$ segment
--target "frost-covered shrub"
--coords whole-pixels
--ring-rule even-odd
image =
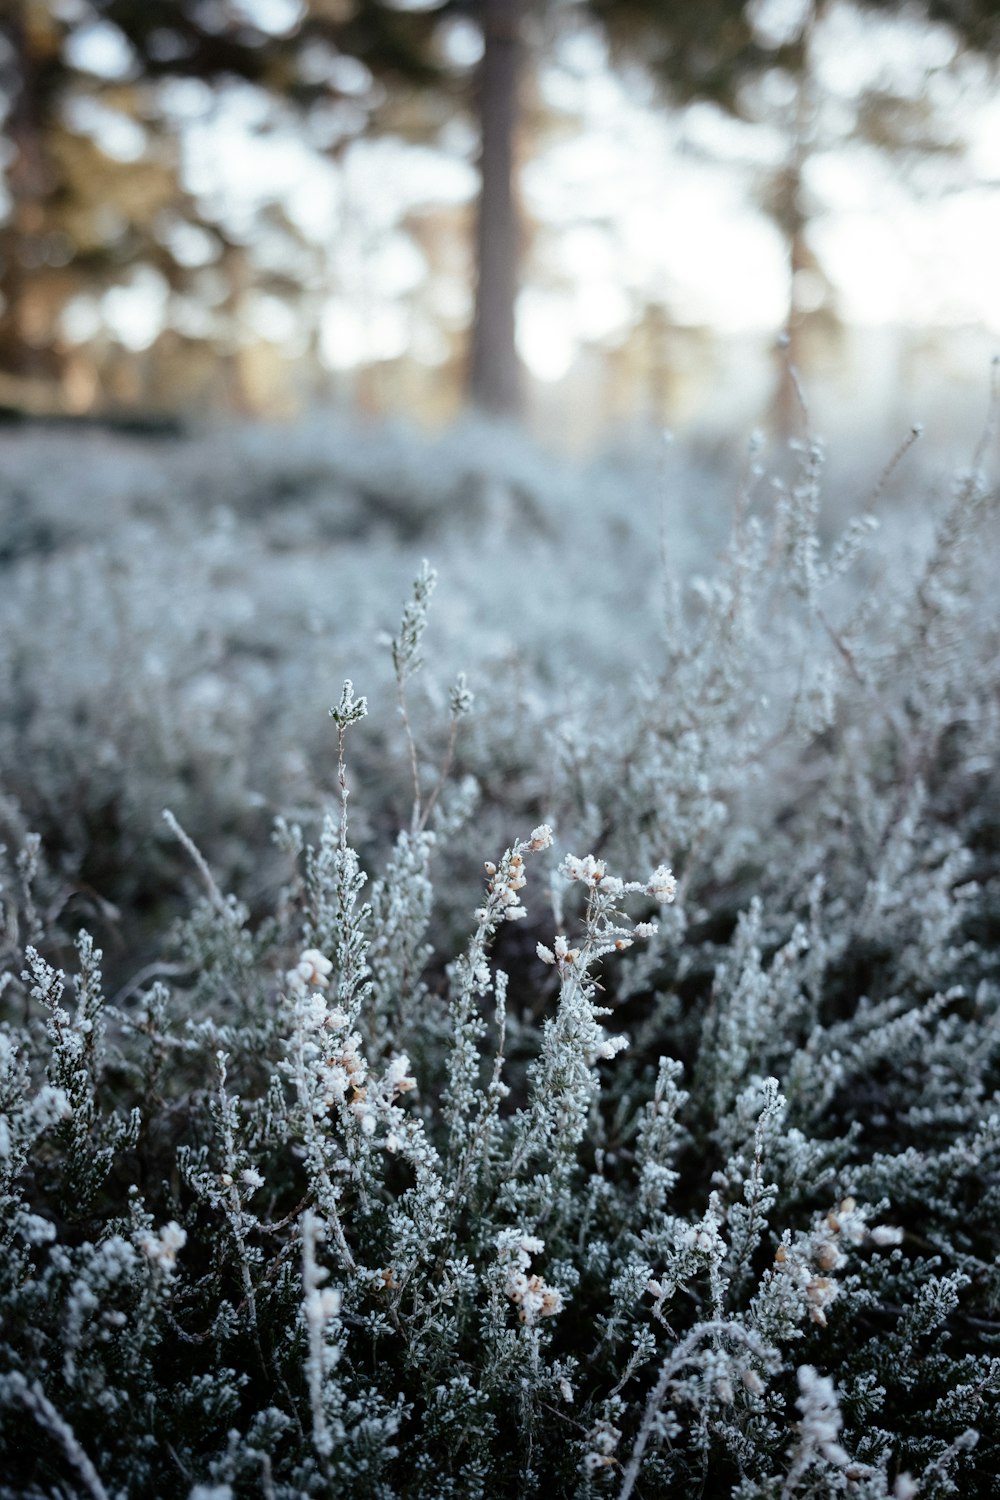
[[[393,627],[397,604],[423,555],[432,552],[446,583],[439,611],[437,655],[445,681],[475,668],[480,694],[491,677],[502,677],[506,711],[586,667],[588,674],[616,661],[599,610],[580,610],[580,596],[599,597],[612,610],[643,579],[656,591],[656,497],[639,468],[559,466],[513,435],[472,427],[431,442],[405,430],[315,426],[293,432],[243,430],[177,444],[26,434],[4,438],[0,467],[0,758],[4,785],[90,907],[87,920],[105,922],[90,892],[130,909],[160,906],[180,878],[172,844],[155,831],[164,804],[197,829],[214,867],[255,899],[274,873],[259,854],[277,814],[316,821],[330,792],[324,718],[328,686],[370,663],[367,686],[379,727],[359,749],[359,770],[382,789],[366,809],[385,842],[405,815],[406,783],[398,780],[390,714],[380,711],[395,693],[387,655],[372,646]],[[427,678],[428,701],[413,705],[429,740],[447,712]],[[638,628],[644,645],[655,645],[659,620],[653,602]],[[612,546],[623,565],[609,573],[604,563]],[[685,486],[693,490],[700,472],[685,468]],[[570,537],[575,563],[564,566]]]
[[[304,634],[300,667],[287,654],[316,566],[243,520],[124,522],[118,536],[8,564],[2,663],[14,710],[4,730],[0,930],[1,1496],[594,1496],[987,1496],[1000,1469],[1000,1200],[998,904],[996,522],[984,451],[942,504],[934,536],[910,581],[875,554],[870,521],[821,526],[822,448],[808,440],[793,478],[775,488],[750,458],[729,541],[713,571],[664,589],[640,520],[619,531],[621,575],[592,512],[573,530],[556,494],[556,537],[501,505],[440,548],[463,582],[426,635],[435,575],[421,565],[400,622],[385,614],[411,545],[379,536],[321,558],[346,631],[339,646]],[[117,914],[84,881],[107,842],[142,865],[133,883],[114,873]],[[155,899],[181,860],[199,892],[176,921]],[[365,698],[347,680],[326,718],[315,704],[348,650]],[[280,761],[301,735],[298,790],[279,811]],[[649,582],[649,616],[621,618],[621,599]],[[239,635],[274,646],[248,665]],[[45,668],[42,639],[66,654]]]

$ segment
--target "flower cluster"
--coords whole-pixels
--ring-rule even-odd
[[[416,1088],[416,1079],[409,1073],[410,1063],[405,1053],[390,1060],[381,1079],[373,1079],[362,1051],[362,1038],[355,1030],[344,1038],[339,1048],[325,1059],[324,1080],[329,1103],[347,1104],[366,1136],[373,1136],[377,1130],[379,1115],[385,1114],[398,1097]]]
[[[528,915],[520,900],[520,892],[527,883],[523,871],[523,856],[519,853],[513,853],[500,869],[491,861],[484,862],[487,879],[488,905],[477,914],[481,919],[490,914],[506,920],[524,919]]]
[[[322,994],[303,986],[297,993],[296,1012],[309,1059],[309,1070],[316,1083],[323,1110],[344,1107],[359,1123],[364,1135],[373,1136],[377,1130],[379,1115],[386,1115],[398,1097],[416,1089],[416,1079],[410,1072],[410,1063],[406,1052],[389,1059],[381,1078],[373,1077],[365,1051],[361,1031],[352,1027],[348,1011],[340,1005],[329,1009]],[[244,1173],[243,1180],[252,1187],[261,1185]],[[311,962],[323,957],[311,950],[309,956]],[[304,954],[302,964],[292,973],[299,973],[307,960]],[[320,977],[315,983],[326,982],[317,963]]]
[[[600,885],[606,879],[606,862],[591,855],[580,857],[567,854],[559,865],[559,871],[569,880],[592,886]],[[620,891],[621,882],[613,882]]]
[[[585,1473],[593,1474],[599,1471],[618,1467],[619,1461],[616,1455],[622,1436],[621,1429],[606,1421],[599,1421],[588,1435],[589,1450],[585,1455],[581,1465]]]
[[[608,905],[626,894],[640,893],[653,898],[658,904],[667,905],[676,900],[677,882],[670,868],[665,864],[659,865],[646,882],[623,880],[608,873],[605,861],[590,854],[582,857],[567,854],[559,865],[559,873],[569,882],[582,884],[592,893],[599,895]],[[656,924],[638,923],[633,930],[636,936],[649,937],[656,931]]]
[[[869,1228],[863,1211],[853,1196],[848,1196],[815,1223],[811,1233],[793,1241],[786,1234],[776,1249],[774,1264],[776,1273],[802,1298],[812,1321],[824,1329],[827,1325],[827,1310],[840,1293],[840,1285],[833,1275],[845,1265],[848,1247],[860,1245],[867,1240],[883,1248],[902,1242],[902,1230],[884,1225]]]
[[[498,1257],[504,1269],[504,1285],[506,1293],[517,1308],[519,1321],[531,1327],[538,1319],[556,1315],[563,1309],[564,1301],[560,1289],[548,1286],[536,1273],[529,1274],[533,1256],[544,1252],[544,1242],[538,1237],[504,1230],[497,1238]]]
[[[553,836],[550,826],[543,824],[534,829],[528,841],[517,844],[503,856],[499,868],[493,861],[486,861],[484,866],[487,877],[487,904],[476,911],[477,920],[484,923],[524,919],[527,913],[520,900],[520,892],[526,884],[523,851],[538,852],[551,846]]]
[[[795,1250],[783,1243],[776,1248],[774,1261],[776,1272],[780,1274],[790,1290],[794,1290],[805,1301],[811,1320],[822,1328],[827,1326],[826,1308],[838,1297],[840,1290],[839,1284],[830,1276],[821,1273]],[[823,1258],[830,1260],[830,1269],[842,1259],[841,1252],[829,1242],[823,1242],[823,1249],[830,1253]]]
[[[571,946],[566,935],[557,935],[551,948],[540,942],[536,945],[536,954],[544,963],[554,966],[564,975],[574,972],[582,976],[599,957],[612,952],[622,952],[631,947],[635,939],[651,938],[657,931],[657,924],[645,921],[632,923],[618,904],[625,895],[646,894],[664,903],[674,900],[676,885],[668,867],[661,865],[648,882],[627,881],[608,873],[606,862],[591,854],[581,857],[567,853],[558,867],[559,872],[568,882],[581,884],[587,889],[586,938],[583,946]]]
[[[367,1091],[368,1065],[362,1050],[362,1039],[359,1032],[352,1031],[338,1041],[336,1047],[324,1057],[323,1079],[328,1105],[344,1103],[348,1098],[358,1114],[362,1113]]]

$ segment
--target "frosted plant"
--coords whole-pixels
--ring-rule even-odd
[[[444,1097],[445,1113],[450,1123],[451,1154],[468,1157],[470,1149],[477,1154],[485,1150],[496,1110],[507,1089],[496,1071],[491,1089],[484,1100],[478,1088],[479,1060],[477,1045],[485,1030],[477,1006],[492,990],[496,1000],[496,1016],[502,1044],[507,977],[492,972],[486,958],[489,945],[503,923],[524,919],[527,914],[519,896],[526,883],[524,854],[538,852],[552,845],[552,833],[548,825],[538,825],[528,841],[518,841],[502,855],[499,863],[485,862],[487,881],[485,904],[475,910],[477,927],[465,953],[453,963],[450,974],[450,1018],[453,1039],[448,1061],[448,1087]],[[460,1165],[457,1178],[461,1186],[467,1169]],[[471,1117],[478,1113],[480,1119],[472,1126]]]
[[[304,1297],[302,1313],[307,1332],[308,1348],[306,1371],[311,1407],[313,1445],[321,1458],[328,1458],[333,1451],[334,1441],[327,1415],[328,1407],[344,1397],[329,1380],[340,1359],[342,1346],[337,1340],[343,1296],[337,1288],[322,1285],[330,1276],[325,1267],[317,1264],[316,1253],[322,1231],[313,1214],[307,1211],[302,1220],[303,1276]]]
[[[857,520],[825,514],[826,456],[811,439],[779,485],[751,453],[727,543],[709,513],[706,470],[684,460],[677,483],[698,499],[705,535],[664,535],[685,575],[622,639],[623,605],[657,594],[648,505],[611,465],[585,479],[482,432],[440,440],[313,431],[279,442],[252,433],[163,462],[181,486],[138,466],[16,459],[54,541],[44,555],[21,524],[0,563],[0,1024],[0,1497],[413,1497],[714,1495],[753,1500],[836,1493],[868,1500],[989,1494],[1000,1463],[997,1224],[1000,1219],[1000,899],[995,497],[984,449],[927,528],[892,512],[885,475]],[[348,680],[325,718],[331,664],[365,671],[366,698]],[[106,487],[121,532],[103,537],[87,497]],[[389,653],[369,649],[415,574]],[[444,562],[430,633],[430,541]],[[901,533],[926,541],[907,577]]]
[[[796,1402],[803,1416],[798,1426],[799,1442],[785,1480],[784,1493],[790,1496],[795,1493],[801,1480],[811,1465],[821,1461],[843,1471],[849,1463],[849,1457],[839,1440],[843,1425],[832,1381],[828,1377],[820,1376],[813,1366],[804,1365],[796,1372],[801,1393]]]
[[[536,949],[539,959],[558,970],[560,987],[556,1016],[544,1023],[540,1055],[529,1071],[531,1102],[515,1137],[513,1167],[515,1172],[533,1157],[547,1161],[547,1190],[558,1191],[562,1179],[572,1171],[597,1084],[594,1066],[598,1060],[610,1060],[629,1046],[627,1036],[607,1034],[599,1019],[611,1013],[609,1008],[596,1005],[597,985],[590,971],[606,955],[625,952],[635,942],[636,926],[621,908],[626,895],[643,893],[666,905],[674,899],[675,885],[669,869],[660,865],[647,882],[625,881],[608,873],[604,860],[567,855],[558,868],[566,880],[587,890],[580,945],[571,947],[564,934],[556,937],[551,948],[539,942]]]

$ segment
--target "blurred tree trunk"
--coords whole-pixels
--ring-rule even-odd
[[[498,415],[516,416],[522,407],[522,370],[515,345],[515,313],[522,235],[515,185],[515,156],[524,50],[523,34],[524,0],[480,0],[484,45],[477,95],[481,145],[480,168],[481,177],[476,244],[477,285],[469,377],[469,396],[475,406]]]
[[[12,99],[6,130],[13,154],[7,177],[11,206],[0,237],[0,372],[18,379],[55,378],[60,367],[43,326],[36,326],[34,293],[46,267],[40,251],[45,225],[44,205],[52,186],[47,164],[37,76],[45,59],[37,55],[49,39],[41,25],[32,32],[24,14],[15,9],[3,29],[11,52]]]
[[[778,348],[778,377],[772,403],[772,425],[779,440],[786,441],[801,427],[803,418],[797,381],[803,366],[803,315],[799,304],[800,274],[807,269],[809,213],[804,179],[806,166],[814,145],[816,110],[813,95],[813,37],[819,6],[810,2],[798,36],[789,47],[790,74],[795,86],[794,105],[791,118],[788,160],[773,181],[770,202],[765,205],[785,241],[788,282],[788,302],[784,326]]]
[[[782,226],[785,230],[788,273],[788,307],[784,327],[777,351],[779,370],[772,406],[772,425],[779,440],[786,441],[800,429],[804,418],[797,381],[805,364],[803,312],[799,304],[800,276],[815,264],[807,243],[808,216],[803,209],[802,158],[797,154],[788,176],[788,200]]]

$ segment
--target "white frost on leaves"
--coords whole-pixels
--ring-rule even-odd
[[[801,1395],[795,1401],[802,1414],[799,1430],[802,1447],[814,1450],[836,1467],[844,1468],[850,1461],[850,1457],[838,1440],[843,1424],[832,1380],[827,1376],[820,1375],[813,1366],[802,1365],[796,1373]]]

